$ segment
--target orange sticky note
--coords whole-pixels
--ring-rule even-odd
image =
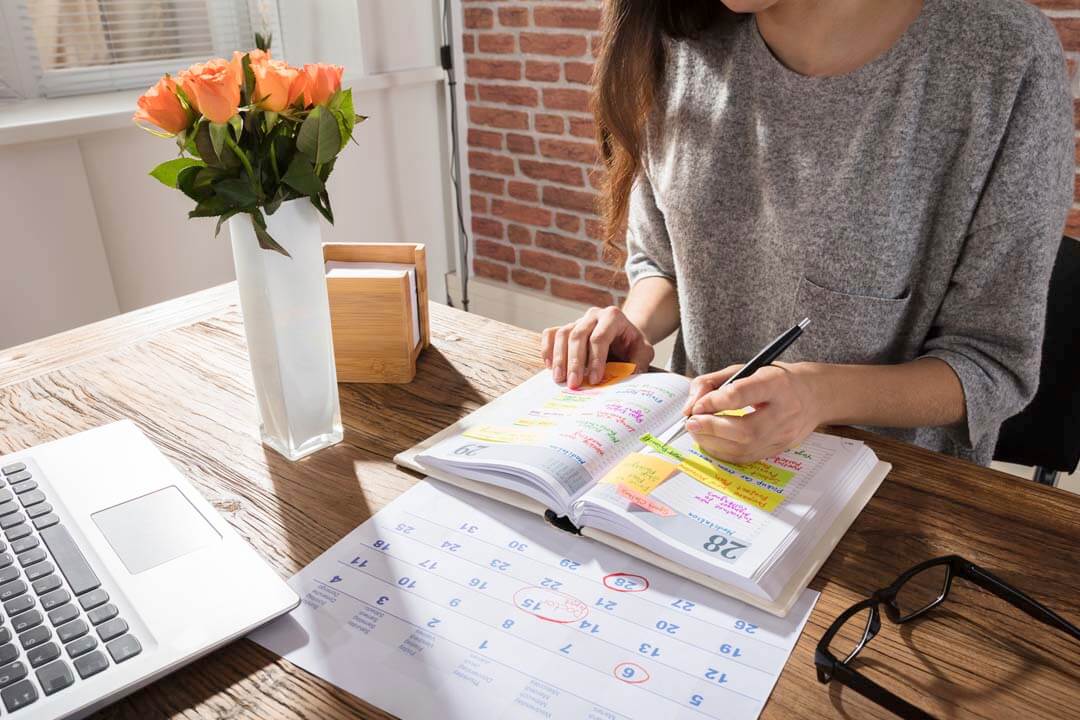
[[[601,482],[629,487],[646,496],[676,471],[676,466],[661,456],[643,454],[634,452],[627,456],[605,475]]]
[[[676,514],[673,510],[656,499],[648,497],[633,489],[625,485],[619,485],[616,489],[619,495],[628,501],[638,506],[655,514],[665,517],[670,517]]]
[[[636,370],[636,365],[632,363],[618,362],[606,362],[604,376],[600,382],[594,385],[589,385],[592,387],[601,387],[612,384],[632,375]]]

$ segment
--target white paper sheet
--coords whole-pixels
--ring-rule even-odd
[[[758,717],[819,595],[807,589],[785,619],[774,617],[582,537],[570,535],[525,512],[434,481],[418,483],[289,580],[304,601],[294,612],[252,633],[252,639],[303,668],[402,718],[722,718],[736,720]]]

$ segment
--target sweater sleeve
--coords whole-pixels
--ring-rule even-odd
[[[659,276],[675,280],[675,271],[671,245],[662,211],[658,209],[650,181],[645,172],[640,172],[632,187],[628,217],[626,270],[631,286],[642,278]]]
[[[1036,50],[1018,87],[1007,126],[983,188],[948,289],[923,350],[925,356],[938,358],[949,364],[963,385],[967,421],[948,430],[953,440],[962,450],[971,450],[985,438],[995,436],[1002,422],[1023,409],[1034,396],[1038,384],[1049,278],[1073,191],[1074,134],[1071,104],[1060,45],[1052,35]]]

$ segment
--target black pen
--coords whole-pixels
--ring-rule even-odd
[[[804,318],[802,321],[783,333],[762,350],[720,386],[716,389],[718,390],[740,379],[748,377],[761,368],[770,364],[780,356],[802,333],[805,328],[810,324],[810,318]],[[677,432],[665,442],[669,445],[686,432],[686,422],[690,416],[684,418],[681,426]]]

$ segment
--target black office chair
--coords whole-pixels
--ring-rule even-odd
[[[1040,383],[1035,397],[1024,410],[1003,423],[993,458],[1005,462],[1035,466],[1034,481],[1054,486],[1060,472],[1074,473],[1080,461],[1080,241],[1065,235],[1060,245],[1049,286],[1047,317],[1040,372]]]

